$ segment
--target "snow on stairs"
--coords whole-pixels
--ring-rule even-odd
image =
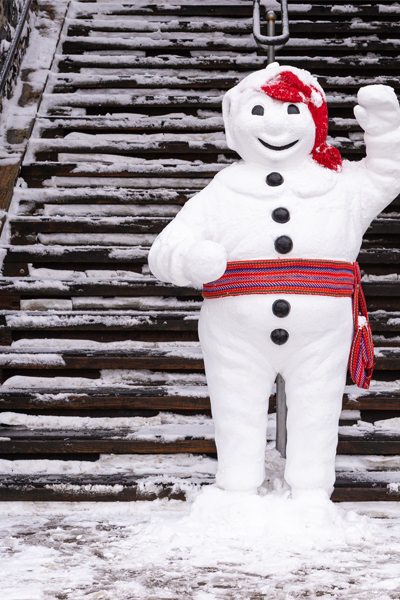
[[[204,187],[215,173],[237,158],[226,146],[220,109],[223,93],[252,70],[264,66],[266,55],[257,49],[251,35],[252,3],[246,0],[192,2],[183,0],[173,4],[133,2],[72,2],[14,195],[9,241],[0,282],[0,365],[1,369],[0,500],[137,500],[167,497],[184,499],[189,490],[213,482],[215,448],[210,407],[196,327],[202,295],[194,288],[178,288],[156,281],[147,270],[147,253],[154,238],[191,196]],[[400,467],[400,431],[381,421],[400,416],[400,236],[400,202],[398,198],[374,222],[365,236],[359,260],[377,348],[375,383],[367,393],[348,385],[344,394],[334,500],[391,500],[399,497]],[[362,134],[352,112],[358,86],[379,82],[400,88],[396,73],[400,35],[397,2],[301,2],[289,3],[292,38],[279,55],[279,62],[312,69],[327,91],[330,119],[329,135],[346,159],[359,159],[364,153]],[[271,415],[268,450],[273,453],[274,425]],[[113,472],[100,470],[108,459],[117,461]],[[132,471],[122,455],[136,461]]]

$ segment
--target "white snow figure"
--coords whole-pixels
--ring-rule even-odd
[[[352,315],[353,289],[358,290],[355,263],[366,228],[400,191],[400,109],[393,89],[379,84],[360,88],[355,115],[364,131],[368,157],[358,162],[342,161],[339,151],[326,143],[327,115],[324,91],[309,72],[275,63],[246,77],[224,96],[223,111],[228,146],[244,159],[220,171],[209,185],[189,201],[155,241],[149,255],[150,269],[157,278],[180,286],[205,284],[199,331],[211,400],[218,456],[217,486],[226,490],[255,492],[263,482],[268,400],[278,372],[286,380],[288,438],[285,477],[295,498],[313,495],[326,498],[333,490],[338,427],[350,350],[355,330],[368,337],[365,318]],[[360,375],[359,353],[355,352],[353,364],[357,382],[367,388],[372,368]]]

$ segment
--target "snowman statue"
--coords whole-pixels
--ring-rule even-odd
[[[228,146],[243,158],[218,173],[207,187],[191,198],[153,243],[149,257],[150,270],[158,279],[180,286],[202,286],[204,299],[198,327],[211,401],[218,455],[217,487],[230,491],[256,493],[264,478],[268,401],[277,373],[285,379],[287,403],[287,458],[284,477],[291,488],[292,498],[329,498],[335,479],[335,458],[342,398],[349,361],[351,375],[359,387],[368,388],[373,366],[373,346],[356,260],[364,233],[371,222],[400,191],[400,110],[393,88],[376,84],[359,89],[355,115],[365,134],[367,157],[359,162],[342,161],[339,151],[326,142],[328,119],[325,93],[315,78],[306,70],[274,64],[251,74],[226,93],[222,104]]]

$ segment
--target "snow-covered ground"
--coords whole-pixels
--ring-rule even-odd
[[[1,471],[10,473],[121,474],[133,473],[171,479],[171,474],[178,475],[186,490],[188,501],[166,500],[126,503],[0,502],[0,575],[2,583],[1,600],[74,600],[78,599],[131,600],[191,599],[196,600],[233,599],[238,600],[324,598],[344,600],[398,600],[400,591],[400,504],[395,502],[345,504],[330,506],[318,499],[291,500],[283,476],[284,461],[270,443],[266,458],[267,479],[257,496],[226,493],[210,485],[202,490],[191,482],[197,479],[213,480],[217,460],[204,456],[185,455],[145,456],[104,456],[97,462],[61,461],[0,461]],[[337,461],[337,471],[375,469],[382,457],[341,457]],[[386,457],[397,462],[380,466],[396,470],[398,457]]]
[[[400,506],[396,503],[372,503],[342,506],[334,509],[326,536],[319,525],[326,517],[321,510],[311,511],[277,493],[251,499],[239,496],[233,502],[223,497],[223,493],[211,488],[195,502],[166,501],[127,503],[46,503],[21,502],[0,504],[1,568],[2,600],[74,600],[78,598],[112,600],[156,600],[273,599],[286,600],[303,598],[388,600],[400,597]],[[207,511],[212,500],[216,512],[213,516]]]

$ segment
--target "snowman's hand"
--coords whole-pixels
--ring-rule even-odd
[[[184,259],[183,268],[185,276],[193,283],[197,285],[201,285],[220,278],[225,272],[227,264],[227,253],[224,246],[209,240],[196,243],[189,249]]]
[[[355,116],[358,122],[367,134],[374,135],[381,135],[392,131],[396,129],[400,126],[400,108],[394,91],[390,86],[380,85],[372,85],[361,88],[358,93],[358,104],[354,109]]]

